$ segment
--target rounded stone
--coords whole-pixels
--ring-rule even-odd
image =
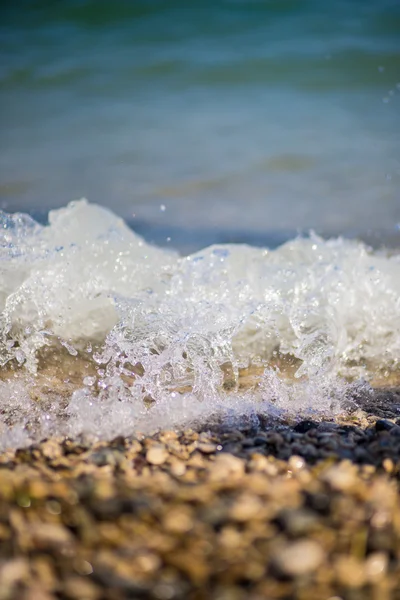
[[[386,573],[388,566],[389,561],[388,554],[381,552],[375,552],[370,555],[367,559],[365,567],[367,578],[370,582],[374,582],[378,581],[383,578]]]
[[[350,489],[356,482],[356,468],[352,465],[345,463],[344,463],[330,467],[322,476],[321,479],[327,483],[332,489],[339,491],[344,491]]]
[[[161,465],[165,463],[168,457],[168,453],[164,447],[160,446],[153,446],[149,448],[146,454],[146,460],[151,464],[156,466]]]
[[[318,543],[312,540],[301,540],[277,550],[272,558],[273,567],[282,575],[286,577],[294,578],[302,576],[314,571],[321,565],[325,557],[325,552]]]

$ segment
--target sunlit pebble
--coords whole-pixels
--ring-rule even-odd
[[[75,570],[78,574],[83,575],[89,575],[93,572],[93,568],[90,562],[83,560],[84,561],[80,561],[75,564]]]
[[[50,514],[57,515],[61,513],[61,506],[59,502],[54,500],[49,500],[51,501],[46,502],[46,509]]]
[[[292,455],[289,460],[289,466],[291,470],[296,471],[301,470],[305,465],[305,461],[303,457],[295,455]]]
[[[161,583],[156,585],[153,589],[153,594],[157,599],[162,600],[169,600],[174,597],[175,593],[173,586],[166,583]]]
[[[17,498],[17,503],[20,507],[25,508],[29,508],[31,505],[31,501],[29,497],[27,496],[21,496]]]
[[[161,204],[160,207],[160,211],[164,212],[166,210],[166,206],[163,204]]]

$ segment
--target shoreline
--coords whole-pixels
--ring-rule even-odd
[[[400,561],[400,418],[385,418],[372,414],[372,405],[368,412],[359,410],[330,422],[305,420],[290,425],[265,421],[256,428],[248,425],[217,431],[164,431],[152,436],[119,437],[109,442],[96,442],[50,439],[26,448],[0,454],[0,575],[2,600],[53,600],[60,598],[81,600],[122,599],[240,600],[281,599],[317,600],[340,597],[344,600],[395,600],[399,599]]]

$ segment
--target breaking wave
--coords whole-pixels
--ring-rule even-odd
[[[27,215],[1,213],[0,327],[1,403],[0,430],[3,445],[21,445],[39,437],[55,434],[109,436],[166,427],[178,427],[218,416],[228,420],[241,412],[251,418],[262,412],[301,411],[335,412],[343,409],[344,401],[378,376],[386,377],[399,370],[400,344],[400,254],[373,250],[361,242],[339,238],[326,241],[313,234],[306,238],[296,238],[274,250],[256,248],[245,245],[215,245],[187,257],[148,244],[113,213],[83,199],[49,214],[49,224],[43,227]]]

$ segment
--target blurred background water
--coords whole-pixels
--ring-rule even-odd
[[[400,212],[400,3],[396,0],[191,0],[2,0],[0,12],[0,204],[7,212],[26,211],[43,218],[47,211],[82,196],[111,208],[151,241],[180,248],[194,248],[216,241],[242,241],[274,245],[297,232],[312,228],[325,235],[342,234],[399,245]]]

